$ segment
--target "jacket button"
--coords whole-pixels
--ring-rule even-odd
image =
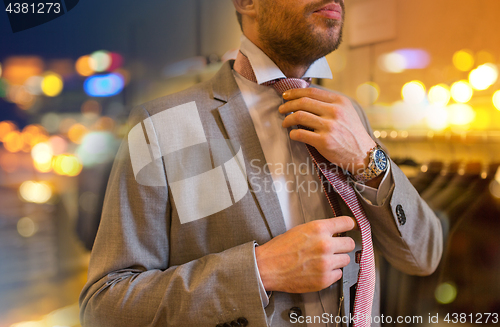
[[[405,213],[403,209],[402,205],[397,205],[396,209],[396,213],[398,220],[399,224],[401,225],[405,225],[406,221],[406,218]]]
[[[245,317],[241,317],[237,319],[237,322],[241,324],[241,326],[245,327],[247,326],[249,322],[248,321]]]
[[[302,316],[302,312],[301,308],[297,307],[292,307],[289,311],[289,316],[292,320],[292,318],[296,318],[300,316]]]
[[[242,325],[238,322],[234,320],[229,324],[233,327],[241,327]]]
[[[233,327],[228,323],[224,323],[223,326],[224,327]]]

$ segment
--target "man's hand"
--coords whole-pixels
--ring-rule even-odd
[[[294,89],[285,92],[284,99],[289,101],[279,107],[279,113],[285,114],[294,112],[284,119],[282,126],[286,128],[296,125],[302,125],[315,131],[309,131],[302,129],[295,129],[290,132],[290,139],[312,145],[328,160],[341,168],[349,171],[354,174],[366,167],[369,162],[369,152],[376,144],[366,131],[350,100],[345,97],[324,90],[312,88]]]
[[[317,220],[297,226],[265,243],[255,249],[258,268],[266,291],[278,291],[290,293],[304,293],[318,291],[328,287],[341,278],[342,274],[341,268],[345,267],[350,261],[348,253],[354,250],[355,245],[353,240],[348,237],[333,237],[334,234],[342,233],[353,229],[355,225],[353,218],[344,216],[328,219]]]

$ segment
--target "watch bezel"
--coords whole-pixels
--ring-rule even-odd
[[[373,162],[374,164],[377,169],[383,172],[387,170],[388,166],[388,160],[386,152],[382,149],[383,148],[378,147],[373,151],[373,158],[372,156]],[[381,164],[377,158],[379,153],[383,154],[384,158],[384,167],[380,167]]]
[[[352,176],[356,181],[361,182],[366,182],[377,177],[383,173],[388,170],[389,164],[389,159],[387,154],[378,144],[370,150],[369,156],[370,160],[368,165],[362,173]],[[385,159],[385,167],[383,168],[379,167],[377,160],[377,154],[380,150],[384,155]]]

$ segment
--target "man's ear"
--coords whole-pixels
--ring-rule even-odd
[[[244,16],[246,15],[251,17],[255,17],[256,13],[256,11],[255,0],[232,0],[235,7],[236,11]]]

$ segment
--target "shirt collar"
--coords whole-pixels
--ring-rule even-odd
[[[249,59],[255,74],[258,85],[272,80],[286,77],[274,62],[259,48],[244,35],[241,35],[241,44],[240,51]],[[313,63],[306,72],[302,78],[323,78],[332,79],[333,77],[328,62],[324,56]]]

